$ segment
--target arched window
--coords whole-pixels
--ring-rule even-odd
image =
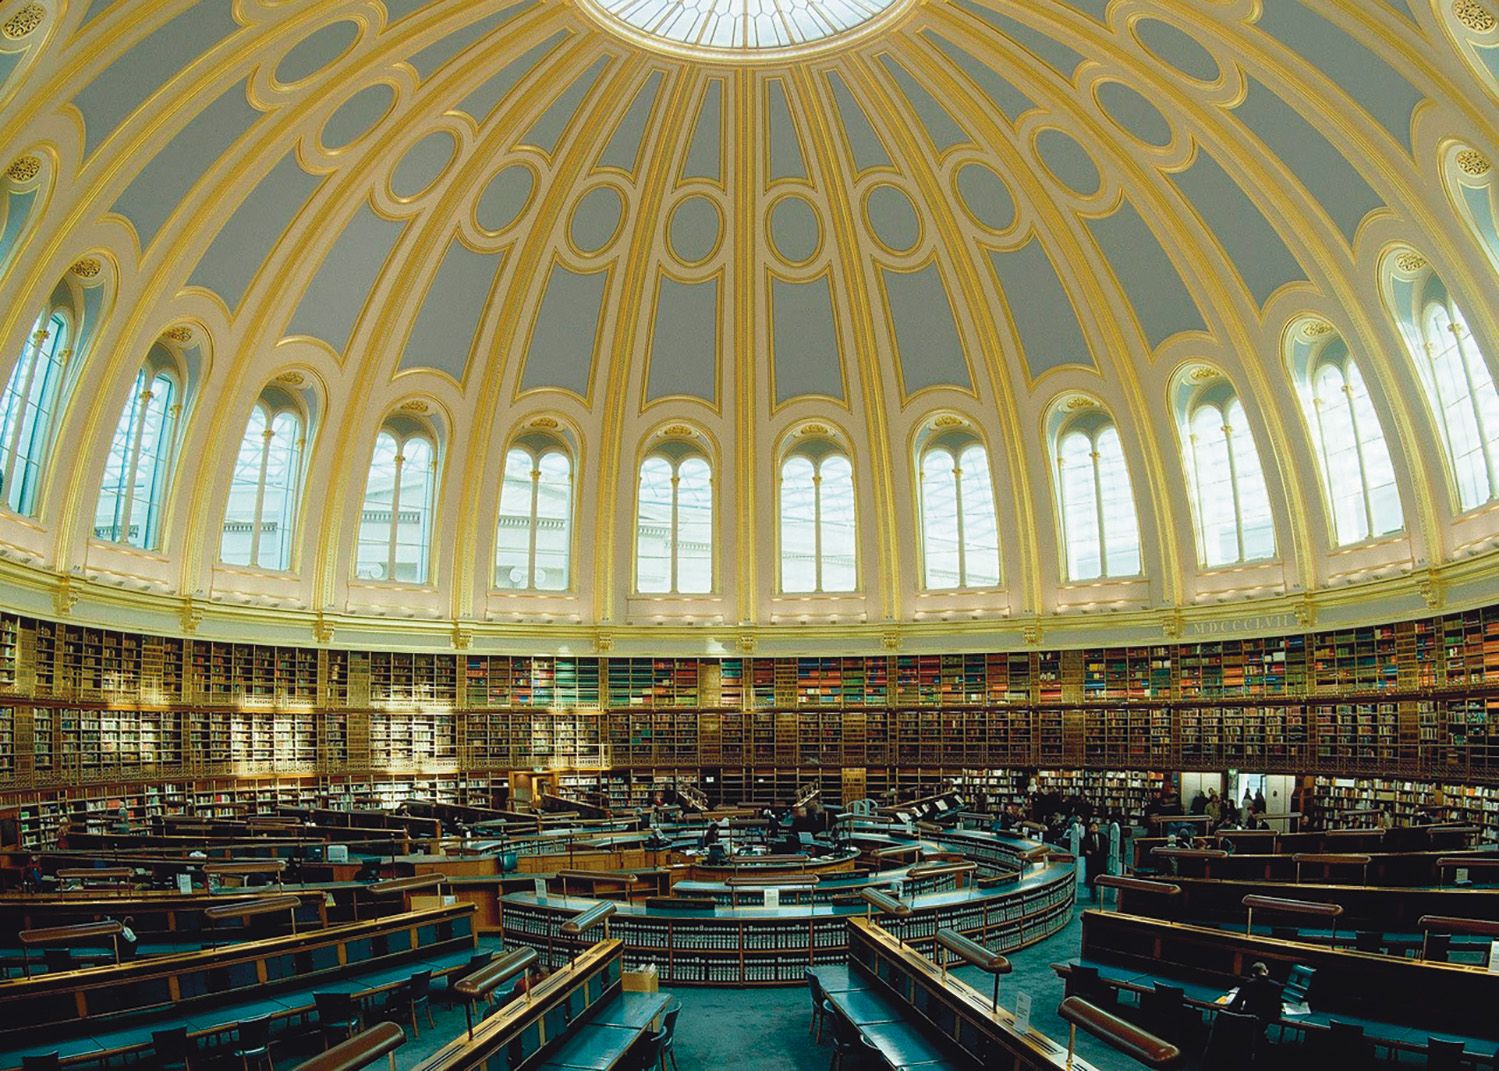
[[[923,444],[920,454],[920,517],[925,586],[928,590],[989,587],[999,584],[998,534],[994,498],[986,449],[970,432],[953,431],[933,437]]]
[[[1469,510],[1499,497],[1499,396],[1487,361],[1456,302],[1423,257],[1410,251],[1396,255],[1388,289],[1394,312],[1404,334],[1434,421],[1440,429],[1461,510]]]
[[[1132,487],[1119,435],[1111,420],[1084,398],[1075,400],[1083,403],[1084,413],[1062,424],[1056,439],[1057,488],[1068,581],[1139,576],[1141,569],[1140,537]]]
[[[508,451],[501,489],[497,538],[496,583],[499,588],[561,592],[569,587],[573,482],[572,459],[563,444],[540,436],[519,442]]]
[[[427,582],[436,478],[436,450],[426,430],[400,428],[387,424],[378,434],[373,453],[361,515],[355,573],[360,579],[422,584]]]
[[[711,467],[707,459],[684,444],[668,443],[644,459],[640,468],[637,509],[636,582],[638,592],[700,594],[713,590],[713,484]]]
[[[42,467],[59,398],[64,366],[69,356],[70,323],[61,313],[53,311],[39,318],[23,346],[0,402],[0,484],[6,505],[17,514],[29,515],[35,511]]]
[[[222,530],[220,560],[227,564],[281,571],[292,569],[292,543],[299,501],[306,434],[302,413],[288,400],[269,392],[258,401],[249,417],[237,456]]]
[[[779,500],[780,534],[781,591],[792,593],[849,592],[857,588],[857,576],[855,498],[851,464],[847,456],[826,440],[814,440],[800,444],[782,463]]]
[[[178,380],[170,370],[156,367],[149,361],[137,373],[119,419],[107,459],[94,524],[94,537],[146,549],[156,548],[181,407],[178,398]]]
[[[1290,358],[1316,452],[1337,546],[1347,545],[1403,529],[1403,513],[1394,468],[1380,422],[1359,367],[1341,336],[1322,320],[1307,320],[1290,334]]]
[[[1227,380],[1207,366],[1193,366],[1178,380],[1177,401],[1183,454],[1197,528],[1199,560],[1206,567],[1218,567],[1273,557],[1277,548],[1268,493],[1254,438],[1241,404]]]

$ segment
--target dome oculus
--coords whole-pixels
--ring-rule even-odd
[[[908,8],[914,0],[581,0],[580,6],[607,27],[647,47],[718,60],[755,60],[819,50],[875,30]]]

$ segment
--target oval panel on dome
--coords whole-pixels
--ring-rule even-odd
[[[787,262],[799,264],[810,260],[818,250],[821,240],[820,225],[814,209],[804,198],[795,195],[782,198],[772,209],[770,232],[776,250]]]
[[[390,185],[393,193],[401,199],[413,199],[428,190],[446,170],[455,155],[457,143],[453,135],[446,131],[435,131],[425,136],[409,149],[392,172]]]
[[[320,134],[320,142],[326,150],[335,151],[345,148],[364,136],[389,113],[395,102],[396,92],[392,85],[379,83],[367,87],[356,93],[335,110],[324,124]]]
[[[1071,136],[1060,130],[1050,128],[1040,132],[1035,142],[1037,152],[1052,175],[1074,192],[1081,196],[1090,196],[1098,191],[1101,181],[1099,170],[1090,155]]]
[[[1147,50],[1159,60],[1190,78],[1203,82],[1214,82],[1221,73],[1217,62],[1206,48],[1174,25],[1151,18],[1143,18],[1134,25],[1135,36]]]
[[[957,189],[962,202],[977,223],[992,231],[1004,231],[1013,224],[1015,216],[1015,203],[1007,184],[992,170],[980,163],[968,163],[957,172]]]
[[[921,236],[921,224],[914,207],[905,193],[893,185],[881,184],[871,190],[865,204],[869,225],[881,243],[894,252],[904,253],[914,248]]]
[[[342,58],[353,46],[358,39],[359,25],[351,20],[341,20],[316,30],[291,48],[282,58],[275,70],[275,80],[283,85],[292,85],[304,81]]]
[[[481,227],[490,232],[497,233],[511,226],[525,209],[530,200],[535,182],[534,172],[522,165],[516,164],[502,169],[491,177],[480,195],[475,208],[476,220]]]
[[[1097,88],[1096,95],[1101,108],[1118,126],[1145,144],[1160,147],[1170,145],[1174,132],[1165,116],[1147,99],[1133,88],[1121,82],[1107,80]]]
[[[707,197],[693,196],[685,199],[675,209],[670,223],[669,240],[673,252],[678,259],[687,264],[696,264],[706,259],[718,244],[722,223],[717,206]]]
[[[623,202],[617,190],[609,186],[601,186],[592,190],[581,199],[574,210],[570,225],[570,234],[573,245],[581,252],[588,254],[597,253],[609,244],[618,230],[623,210]]]

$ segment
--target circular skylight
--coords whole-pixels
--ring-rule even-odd
[[[582,7],[596,14],[607,25],[641,43],[674,52],[693,54],[716,59],[756,59],[818,49],[851,36],[861,36],[908,6],[911,0],[583,0]]]

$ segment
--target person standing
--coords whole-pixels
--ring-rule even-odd
[[[1092,899],[1096,901],[1098,897],[1096,882],[1098,876],[1107,870],[1108,845],[1100,830],[1098,822],[1094,820],[1089,823],[1080,843],[1080,850],[1085,862],[1086,882]]]

